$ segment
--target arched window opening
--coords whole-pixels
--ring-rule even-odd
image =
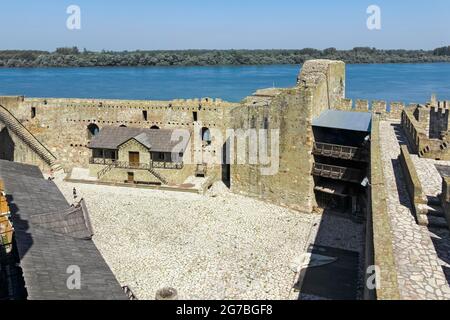
[[[123,125],[121,125],[118,127],[124,128],[128,127],[127,126],[122,124]]]
[[[161,129],[157,126],[155,125],[150,128],[150,129],[154,130],[158,130]]]
[[[207,145],[211,145],[211,137],[210,130],[208,128],[204,127],[201,130],[201,137],[203,142]]]
[[[99,128],[96,124],[90,123],[87,128],[88,130],[88,139],[91,139],[99,133]]]

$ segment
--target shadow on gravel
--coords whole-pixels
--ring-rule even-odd
[[[317,235],[313,243],[310,243],[307,252],[320,257],[330,258],[334,258],[335,261],[321,265],[304,268],[300,271],[300,275],[298,281],[294,286],[295,289],[300,291],[298,298],[300,300],[357,300],[360,293],[361,280],[363,276],[360,271],[363,269],[359,267],[362,262],[359,252],[342,249],[330,246],[332,241],[328,240],[332,231],[337,226],[333,224],[333,217],[338,217],[343,218],[343,214],[337,214],[328,210],[324,210]],[[354,223],[353,219],[346,217],[350,223]],[[336,239],[337,242],[343,239]]]

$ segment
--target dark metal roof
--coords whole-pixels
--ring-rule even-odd
[[[337,110],[326,110],[321,113],[319,117],[313,119],[312,125],[318,127],[331,128],[338,129],[355,131],[370,132],[371,126],[372,117],[371,113],[365,112],[339,111]]]
[[[37,167],[0,160],[0,177],[4,182],[7,196],[9,201],[15,233],[18,254],[29,299],[48,300],[64,300],[83,299],[92,300],[115,299],[127,299],[118,282],[90,237],[91,233],[91,228],[84,208],[71,208],[55,184],[51,181],[45,180]],[[70,290],[67,286],[68,277],[72,274],[68,272],[68,266],[79,266],[81,273],[81,290]]]
[[[172,152],[179,143],[178,137],[175,133],[176,130],[164,129],[150,129],[127,127],[108,127],[108,126],[101,129],[99,133],[93,138],[89,145],[89,148],[94,149],[110,149],[115,150],[119,148],[119,146],[127,142],[132,139],[134,139],[143,145],[149,150],[157,152]],[[183,151],[187,146],[187,140],[185,144]]]
[[[435,165],[435,166],[437,170],[441,176],[442,177],[447,178],[445,177],[450,177],[450,166],[444,165]]]

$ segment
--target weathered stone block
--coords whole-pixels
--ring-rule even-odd
[[[355,105],[355,111],[368,112],[369,110],[369,104],[368,100],[357,99]]]
[[[372,101],[372,107],[371,109],[372,113],[377,113],[382,114],[386,113],[387,109],[387,105],[386,101],[377,100],[373,100],[375,101]]]

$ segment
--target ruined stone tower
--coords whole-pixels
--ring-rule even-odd
[[[311,152],[313,140],[312,127],[312,119],[327,109],[334,109],[340,104],[345,94],[345,66],[343,62],[327,60],[313,60],[305,62],[295,87],[287,89],[270,89],[257,91],[254,95],[245,99],[240,106],[234,108],[230,114],[236,129],[267,128],[270,134],[276,134],[270,129],[279,129],[279,163],[278,170],[273,174],[263,174],[262,169],[267,166],[261,164],[251,165],[233,165],[231,187],[234,192],[256,197],[301,211],[310,212],[315,204],[313,188],[314,184],[311,174],[313,159]]]

